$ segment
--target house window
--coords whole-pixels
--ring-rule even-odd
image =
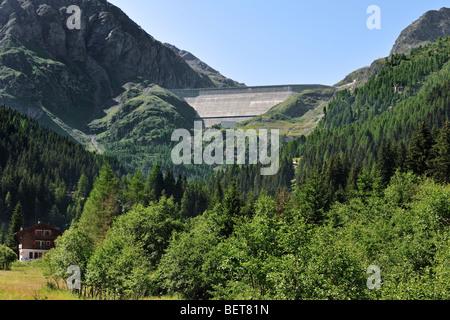
[[[41,249],[45,246],[45,242],[43,241],[36,241],[36,246]]]
[[[47,247],[51,246],[50,245],[50,241],[47,241],[46,244]]]

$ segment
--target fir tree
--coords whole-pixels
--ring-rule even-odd
[[[407,162],[407,166],[409,170],[418,175],[424,175],[429,169],[428,163],[430,160],[431,150],[433,146],[433,140],[430,132],[425,122],[426,121],[422,121],[420,126],[414,134],[412,138],[408,152]]]
[[[319,223],[323,220],[325,212],[329,209],[330,201],[330,194],[325,181],[323,173],[316,168],[310,176],[302,181],[302,182],[295,192],[295,199],[296,199],[300,214],[310,223]]]
[[[184,191],[183,186],[183,180],[181,176],[182,175],[179,175],[174,187],[174,193],[173,191],[174,201],[179,204],[180,204],[183,196]]]
[[[89,195],[90,189],[90,185],[89,180],[85,174],[83,173],[80,178],[77,185],[77,191],[78,195],[82,197],[86,197]]]
[[[228,215],[232,217],[239,216],[241,212],[242,206],[243,204],[240,196],[240,192],[238,188],[237,183],[233,180],[227,189],[223,200],[224,208]]]
[[[390,140],[383,140],[380,147],[378,157],[377,168],[379,175],[380,173],[381,180],[384,185],[387,185],[391,178],[394,174],[396,169],[396,153],[392,144]]]
[[[447,120],[441,131],[439,138],[436,144],[432,149],[432,153],[434,157],[429,162],[430,171],[430,175],[437,181],[443,183],[450,183],[450,132],[449,121]]]
[[[155,165],[149,175],[147,180],[146,187],[146,192],[148,195],[148,200],[151,201],[155,202],[159,201],[160,198],[164,189],[164,179],[163,174],[159,165]]]
[[[109,229],[115,217],[122,212],[119,203],[119,181],[113,172],[109,164],[105,163],[101,170],[99,175],[89,196],[84,207],[79,223],[79,228],[91,237],[95,244],[102,241],[106,233]]]
[[[19,202],[18,202],[13,211],[13,213],[10,221],[7,244],[12,250],[16,251],[19,249],[17,248],[18,244],[17,240],[14,236],[15,233],[19,231],[24,225],[24,215],[21,203]]]
[[[167,199],[174,195],[175,190],[175,186],[176,182],[172,172],[169,170],[167,170],[164,179],[164,188]]]
[[[137,170],[133,176],[132,180],[129,186],[128,187],[127,196],[128,200],[131,205],[132,206],[138,204],[145,204],[146,197],[145,190],[145,186],[142,175],[141,174],[139,170]]]

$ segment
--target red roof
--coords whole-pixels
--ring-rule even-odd
[[[53,234],[56,235],[62,235],[62,232],[58,229],[44,223],[38,223],[37,225],[27,228],[15,233],[14,236],[19,237],[23,236],[23,234],[30,233],[31,233],[35,230],[49,230],[53,231]]]

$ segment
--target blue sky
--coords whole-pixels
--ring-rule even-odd
[[[443,7],[450,7],[449,0],[347,0],[343,1],[321,0],[279,0],[275,1],[257,0],[108,0],[120,8],[132,19],[157,40],[170,43],[181,49],[187,50],[226,76],[249,86],[288,84],[321,84],[332,85],[343,79],[349,73],[363,66],[370,65],[373,60],[387,56],[400,32],[428,10],[437,10]],[[366,12],[369,5],[378,5],[381,10],[381,30],[369,30],[365,23],[371,15]]]

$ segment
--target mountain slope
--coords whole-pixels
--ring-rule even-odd
[[[411,49],[419,46],[423,46],[432,42],[435,42],[439,37],[443,37],[450,34],[450,8],[445,8],[445,7],[438,10],[432,10],[427,12],[416,21],[402,31],[391,51],[391,55],[398,53],[409,53]]]
[[[326,117],[319,124],[317,128],[297,150],[297,155],[302,157],[299,167],[299,172],[302,176],[315,167],[321,167],[325,165],[335,156],[344,157],[352,160],[354,166],[369,168],[378,160],[380,147],[384,141],[393,141],[395,148],[402,148],[409,144],[412,134],[418,127],[421,121],[425,120],[429,128],[439,128],[443,126],[446,118],[450,116],[450,97],[448,93],[450,74],[450,36],[423,48],[416,48],[407,56],[400,54],[395,54],[387,59],[376,77],[371,78],[367,83],[351,92],[347,90],[342,90],[330,101]]]
[[[73,143],[40,125],[36,121],[21,115],[16,111],[0,105],[0,224],[9,223],[13,208],[20,202],[23,210],[24,226],[34,225],[38,219],[55,226],[66,229],[77,212],[77,206],[82,204],[66,194],[68,189],[75,190],[82,175],[86,178],[85,191],[89,192],[93,182],[106,158],[87,151],[80,145]],[[124,169],[113,162],[117,169]],[[83,193],[82,198],[88,195]]]
[[[209,177],[213,170],[208,166],[192,166],[188,168],[182,165],[176,167],[171,160],[171,151],[175,144],[171,140],[172,132],[180,128],[188,129],[192,128],[197,115],[196,111],[185,101],[162,87],[144,82],[139,84],[131,83],[124,86],[125,91],[115,99],[116,105],[105,111],[106,115],[89,123],[91,133],[91,141],[96,144],[98,150],[109,156],[116,158],[122,163],[146,173],[157,164],[166,170],[169,169],[177,175],[181,174],[187,176],[191,179],[204,178],[204,174]]]
[[[372,77],[376,76],[381,69],[385,61],[385,57],[374,61],[370,66],[364,67],[352,72],[348,75],[342,80],[335,85],[338,90],[344,89],[353,90],[355,87],[363,85],[369,81]]]
[[[123,85],[130,82],[147,81],[169,88],[215,87],[210,78],[193,70],[185,61],[164,45],[149,35],[125,15],[121,10],[105,1],[97,0],[88,1],[76,0],[47,1],[39,0],[3,0],[0,4],[0,101],[38,119],[45,117],[44,108],[51,114],[72,128],[85,130],[87,124],[97,117],[103,117],[102,111],[116,104],[113,99],[123,92]],[[66,8],[75,4],[81,8],[81,29],[69,30],[66,25],[69,15]]]
[[[127,163],[147,172],[162,158],[167,161],[167,151],[171,130],[178,128],[193,128],[195,109],[162,88],[208,88],[221,84],[205,73],[194,69],[172,50],[153,38],[131,20],[118,8],[103,0],[65,0],[55,1],[33,0],[0,0],[0,102],[13,108],[31,117],[60,134],[83,145],[90,150],[116,156]],[[66,9],[72,4],[81,8],[81,28],[72,30],[67,27],[67,21],[70,16]]]
[[[217,87],[245,87],[245,85],[231,79],[225,77],[218,71],[214,69],[204,62],[202,61],[191,53],[187,51],[178,49],[176,46],[167,43],[163,44],[172,50],[176,53],[176,54],[182,58],[195,70],[199,72],[208,76],[213,82]]]
[[[326,107],[328,102],[335,95],[335,88],[323,86],[323,88],[304,91],[271,108],[268,112],[253,119],[242,122],[237,125],[244,129],[279,129],[281,134],[285,134],[291,138],[296,136],[307,135],[313,131],[324,114],[323,111]]]

